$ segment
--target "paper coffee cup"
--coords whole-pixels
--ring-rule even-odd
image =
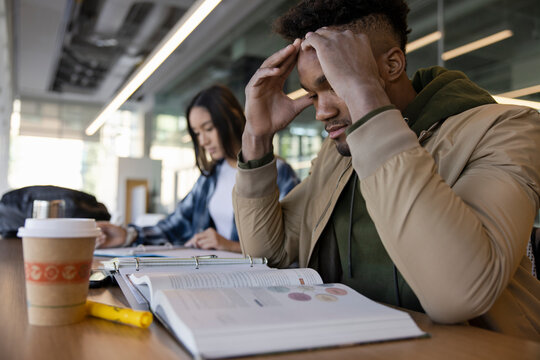
[[[28,316],[29,323],[35,325],[61,325],[79,322],[85,317],[85,305],[88,291],[90,270],[95,246],[95,239],[101,233],[94,219],[50,218],[52,219],[26,219],[24,227],[19,228],[18,236],[23,238],[23,250]]]

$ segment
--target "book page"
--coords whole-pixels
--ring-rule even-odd
[[[363,296],[347,286],[340,284],[323,284],[303,286],[271,286],[252,288],[192,289],[165,290],[157,292],[155,300],[157,311],[164,315],[165,320],[181,341],[184,334],[189,330],[191,351],[209,358],[250,355],[259,353],[294,350],[414,337],[424,335],[407,313],[377,303]],[[237,345],[240,340],[243,346]]]
[[[308,285],[321,284],[322,280],[317,272],[311,268],[289,269],[262,269],[254,267],[253,268],[244,266],[243,270],[229,271],[199,271],[202,269],[191,269],[173,274],[169,273],[149,273],[143,274],[133,273],[129,275],[129,278],[150,301],[152,303],[153,294],[159,290],[172,289],[213,288],[263,287],[268,286],[291,285]]]
[[[254,264],[250,267],[249,263],[237,264],[233,264],[207,265],[196,268],[191,262],[189,265],[161,266],[146,266],[138,270],[134,267],[121,267],[115,277],[120,287],[124,293],[131,307],[140,310],[149,310],[153,291],[153,288],[161,289],[170,287],[167,281],[162,281],[158,278],[155,282],[157,284],[152,284],[149,278],[145,277],[145,275],[157,273],[169,275],[181,273],[222,272],[245,271],[251,271],[265,269],[270,269],[266,264]],[[129,278],[132,274],[136,274],[137,278],[141,279],[137,284],[133,283]]]

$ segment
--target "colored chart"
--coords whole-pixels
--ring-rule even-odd
[[[310,295],[303,293],[293,292],[288,294],[288,297],[293,300],[300,301],[309,301],[312,299]]]
[[[342,296],[347,294],[347,291],[343,289],[334,287],[330,288],[328,288],[324,290],[330,294],[335,295]]]
[[[338,299],[336,296],[328,294],[318,294],[314,297],[318,300],[325,302],[334,302],[338,300]]]
[[[281,286],[271,286],[267,287],[268,290],[277,293],[287,294],[288,298],[295,301],[310,301],[314,298],[323,302],[334,302],[339,300],[339,296],[344,296],[348,294],[347,290],[335,286],[335,284],[322,284],[314,286],[297,286],[293,287]],[[323,291],[323,293],[317,293]]]

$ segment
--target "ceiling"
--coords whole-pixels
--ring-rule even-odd
[[[193,4],[194,0],[12,0],[14,33],[15,93],[22,98],[33,98],[55,101],[69,101],[92,104],[100,107],[107,103],[130,75],[164,36]],[[165,102],[178,103],[179,96],[187,98],[204,83],[251,65],[250,60],[266,57],[283,43],[270,36],[269,23],[274,16],[296,0],[224,0],[209,16],[143,85],[134,95],[135,99],[151,98],[158,93]],[[452,48],[504,27],[510,27],[515,33],[513,38],[448,62],[446,66],[464,71],[482,86],[495,93],[540,83],[540,0],[444,0],[445,47]],[[409,23],[413,30],[408,39],[413,40],[437,30],[437,0],[410,0]],[[436,43],[408,55],[409,70],[438,63]]]
[[[184,14],[195,1],[191,0],[156,0],[150,1],[120,0],[13,0],[15,36],[15,65],[16,93],[22,98],[36,98],[46,100],[73,101],[103,105],[112,97],[129,76]],[[157,92],[196,62],[202,56],[213,48],[233,30],[255,20],[251,15],[256,11],[260,16],[280,4],[282,0],[265,1],[261,0],[224,0],[145,84],[136,94],[138,98]]]

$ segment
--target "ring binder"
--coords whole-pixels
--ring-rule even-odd
[[[164,258],[134,257],[114,258],[110,260],[102,261],[103,269],[118,272],[122,268],[133,268],[137,271],[145,267],[166,266],[193,266],[197,269],[203,266],[211,265],[248,264],[252,267],[256,264],[267,264],[267,258],[255,258],[248,255],[243,258],[221,258],[214,255],[205,255],[203,256],[194,256],[190,258]]]

